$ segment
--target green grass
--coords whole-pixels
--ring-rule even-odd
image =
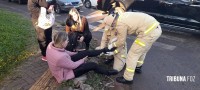
[[[6,75],[14,68],[18,65],[19,65],[21,61],[25,60],[32,55],[33,55],[34,52],[32,51],[36,50],[36,44],[35,33],[32,27],[31,21],[27,19],[23,18],[24,17],[15,13],[10,12],[0,9],[0,80]]]
[[[87,81],[86,79],[85,84],[87,84],[94,88],[94,90],[102,90],[103,86],[104,87],[103,83],[108,80],[104,80],[106,79],[105,75],[98,74],[92,71],[90,72],[89,72],[85,75],[87,75]],[[66,81],[62,83],[62,87],[69,87],[76,88],[76,86],[74,84],[73,80],[69,80],[67,81]]]
[[[103,80],[105,79],[105,75],[98,74],[94,72],[90,72],[87,74],[87,78],[88,78],[85,83],[91,85],[91,87],[92,87],[96,90],[102,90],[103,86]]]
[[[108,77],[105,76],[107,75],[98,74],[93,71],[91,71],[86,74],[87,75],[87,79],[84,83],[89,85],[95,89],[93,90],[104,90],[105,86],[108,82],[112,82],[111,81]],[[62,83],[62,87],[70,87],[74,88],[77,86],[74,85],[73,80],[69,80],[67,81],[66,81]],[[106,68],[110,68],[111,70],[111,66],[105,65],[101,62],[100,65]],[[110,78],[112,78],[111,76]]]

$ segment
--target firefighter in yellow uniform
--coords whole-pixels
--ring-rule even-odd
[[[115,42],[116,40],[117,42],[117,37],[116,39],[117,34],[118,34],[116,30],[115,30],[110,27],[114,18],[114,17],[110,15],[108,16],[105,18],[104,17],[104,22],[100,25],[98,25],[100,26],[96,28],[92,31],[97,31],[104,27],[105,27],[102,38],[100,46],[95,49],[101,49],[106,47],[110,44]],[[126,42],[124,42],[124,44],[116,49],[112,54],[110,51],[109,56],[112,55],[114,56],[114,60],[113,69],[118,70],[116,71],[121,71],[123,68],[125,64],[125,62],[127,55],[127,49]]]
[[[133,80],[134,73],[137,69],[137,72],[141,72],[141,68],[144,62],[145,57],[147,53],[151,47],[154,42],[161,36],[162,31],[158,21],[153,17],[147,14],[138,12],[118,12],[118,11],[122,10],[119,8],[114,9],[117,11],[119,15],[119,17],[117,20],[115,28],[117,31],[118,32],[117,37],[117,41],[113,43],[108,45],[109,48],[115,47],[119,47],[124,46],[124,45],[126,41],[127,35],[135,34],[137,36],[130,49],[128,52],[127,58],[126,61],[126,68],[123,76],[121,77],[117,77],[116,80],[117,82],[127,84],[131,84]]]

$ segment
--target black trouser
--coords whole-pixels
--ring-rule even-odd
[[[37,19],[32,19],[32,22],[36,32],[37,38],[41,52],[42,55],[45,56],[46,56],[46,50],[48,45],[52,40],[52,27],[48,29],[44,30],[38,27],[37,27],[35,23],[37,22]]]
[[[42,40],[38,39],[39,46],[42,54],[44,56],[46,56],[46,50],[48,45],[52,40],[52,27],[46,30],[44,30],[44,34],[45,38],[44,36]]]
[[[72,71],[74,71],[74,73],[75,77],[78,77],[92,70],[97,73],[102,74],[109,75],[108,70],[93,62],[89,62],[85,63],[81,65]]]
[[[90,57],[94,57],[99,55],[105,51],[102,49],[100,50],[89,50],[81,51],[76,54],[71,56],[72,61],[77,61],[87,56]]]
[[[87,32],[87,35],[84,35],[84,41],[86,45],[86,50],[89,50],[90,42],[92,38],[92,36],[91,32]]]
[[[86,45],[86,50],[89,50],[90,42],[92,38],[92,33],[90,31],[87,19],[86,20],[86,21],[84,25],[84,30],[83,34],[85,38],[84,41]]]
[[[96,72],[96,73],[108,75],[109,73],[107,72],[109,71],[104,68],[93,62],[88,62],[86,63],[85,63],[81,65],[75,69],[73,70],[76,78],[77,77],[78,77],[92,70]],[[74,61],[77,61],[87,56],[89,57],[93,57],[99,55],[103,52],[105,51],[103,50],[93,50],[89,51],[83,51],[79,52],[76,54],[72,56],[71,55],[71,59]]]

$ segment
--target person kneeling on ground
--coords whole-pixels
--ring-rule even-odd
[[[84,45],[85,48],[81,48],[84,49],[89,50],[90,43],[92,38],[92,35],[90,31],[87,19],[85,16],[81,16],[77,10],[78,9],[72,8],[69,12],[68,16],[67,14],[66,23],[66,28],[65,28],[67,35],[68,33],[69,39],[69,43],[67,47],[66,46],[66,50],[75,52],[77,51],[81,51],[76,48],[79,46],[79,45],[84,43],[85,47]]]
[[[112,69],[110,70],[104,69],[106,68],[101,67],[97,64],[93,62],[89,62],[83,63],[86,61],[87,57],[92,57],[100,55],[102,53],[110,52],[115,50],[115,48],[110,49],[106,48],[98,50],[94,50],[88,51],[88,50],[77,52],[72,52],[65,50],[66,45],[67,47],[68,41],[68,37],[66,33],[64,32],[59,32],[54,35],[54,37],[53,42],[50,43],[47,48],[47,59],[48,65],[52,74],[56,79],[59,82],[57,83],[62,83],[60,82],[64,81],[78,77],[92,70],[96,72],[96,73],[108,75],[114,75],[118,73],[118,71]]]

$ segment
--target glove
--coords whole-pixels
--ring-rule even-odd
[[[105,56],[106,54],[106,56],[110,56],[114,55],[114,52],[106,52]]]
[[[110,43],[113,43],[117,41],[117,38],[112,38],[114,39],[111,39]]]
[[[113,44],[111,44],[117,41],[117,38],[113,38],[112,40],[111,38],[110,45],[109,43],[108,48],[109,50],[113,48]]]
[[[108,47],[109,51],[110,50],[113,48],[113,44],[109,44]]]
[[[96,50],[100,50],[101,48],[101,46],[99,46],[94,49]]]
[[[77,41],[82,42],[83,42],[84,38],[84,36],[81,36],[79,40]]]

